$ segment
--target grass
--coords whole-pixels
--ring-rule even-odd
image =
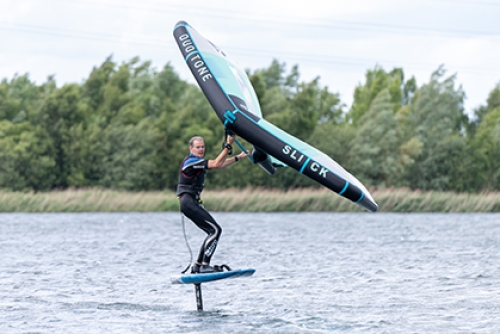
[[[62,191],[42,192],[16,192],[0,191],[0,212],[150,212],[179,211],[178,199],[172,191],[130,192],[101,189],[70,189]],[[203,198],[205,207],[210,211],[229,212],[302,212],[364,212],[362,208],[326,189],[296,189],[285,192],[276,190],[256,189],[229,189],[225,191],[204,191]],[[476,194],[466,193],[413,191],[406,189],[387,189],[370,191],[378,204],[380,212],[500,212],[500,192],[493,192]]]
[[[82,189],[80,190],[70,189],[63,191],[42,192],[36,193],[31,192],[25,193],[0,191],[0,212],[144,212],[167,211],[178,211],[178,201],[174,194],[163,192],[129,192],[99,189]]]

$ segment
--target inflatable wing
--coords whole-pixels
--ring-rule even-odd
[[[378,206],[366,188],[353,176],[327,155],[275,126],[263,119],[258,99],[245,72],[232,61],[225,52],[205,38],[184,21],[179,21],[174,29],[174,37],[186,62],[202,90],[219,118],[227,128],[243,138],[254,146],[252,156],[254,161],[272,175],[275,171],[274,166],[287,165],[335,192],[361,206],[372,213],[378,210]]]

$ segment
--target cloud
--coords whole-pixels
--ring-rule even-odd
[[[158,69],[170,62],[183,79],[194,82],[173,40],[172,31],[176,21],[184,20],[225,50],[244,68],[255,69],[267,67],[274,58],[291,66],[297,64],[304,80],[320,76],[322,84],[328,85],[331,90],[341,92],[343,101],[350,105],[355,85],[363,81],[365,72],[378,64],[389,70],[395,67],[402,67],[407,77],[416,76],[420,85],[428,81],[432,71],[442,64],[452,73],[456,73],[469,98],[466,105],[470,109],[484,101],[500,77],[498,62],[500,58],[499,27],[500,6],[493,6],[462,0],[453,3],[443,0],[412,2],[389,0],[374,1],[362,0],[345,0],[294,2],[271,0],[232,2],[225,0],[204,1],[114,0],[11,0],[0,2],[0,37],[2,41],[0,78],[10,78],[16,73],[27,73],[38,82],[43,82],[48,75],[54,74],[59,85],[69,82],[79,82],[88,76],[93,66],[99,66],[110,54],[116,62],[127,61],[136,56],[144,60],[151,60]]]

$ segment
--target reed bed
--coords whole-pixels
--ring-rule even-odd
[[[148,212],[171,211],[178,211],[178,200],[173,193],[159,192],[129,192],[100,189],[70,189],[62,191],[42,192],[37,193],[29,192],[25,193],[0,191],[0,212]]]
[[[179,204],[174,192],[168,191],[136,192],[130,192],[101,189],[71,189],[62,191],[42,192],[16,192],[0,191],[0,212],[156,212],[179,211]],[[287,191],[248,188],[246,189],[230,189],[223,191],[208,190],[203,193],[204,206],[210,211],[225,212],[364,212],[362,208],[326,189],[298,189]],[[413,191],[406,189],[370,190],[378,205],[380,212],[500,212],[500,192],[494,192],[474,194],[466,193]]]

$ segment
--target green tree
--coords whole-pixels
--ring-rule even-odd
[[[500,84],[499,82],[490,93],[487,99],[486,104],[475,110],[475,114],[468,129],[467,166],[468,168],[462,173],[463,178],[467,180],[463,188],[474,191],[479,191],[485,189],[499,189],[498,180],[499,167],[498,160],[500,146],[498,140],[498,133],[499,129],[498,124],[498,110],[500,110]],[[469,172],[474,169],[474,173]]]
[[[149,61],[142,61],[137,57],[121,64],[115,63],[110,55],[100,66],[93,68],[84,84],[68,84],[58,88],[52,76],[39,86],[30,81],[28,74],[0,81],[0,187],[19,190],[46,190],[56,188],[98,186],[132,190],[175,189],[180,161],[188,152],[188,140],[198,134],[205,138],[206,158],[213,158],[219,153],[223,134],[223,126],[199,88],[180,79],[169,63],[158,72]],[[307,82],[301,80],[298,64],[287,70],[286,64],[273,59],[269,67],[247,72],[259,99],[265,119],[329,155],[364,183],[381,187],[404,186],[422,189],[475,191],[499,189],[499,132],[500,84],[495,86],[484,105],[475,110],[475,118],[470,123],[463,110],[464,94],[461,87],[455,88],[455,76],[445,78],[442,66],[432,75],[430,82],[418,88],[414,78],[405,81],[403,70],[396,68],[388,73],[379,66],[366,72],[366,81],[355,88],[353,105],[346,114],[338,95],[321,86],[319,77]],[[248,185],[285,189],[317,185],[290,168],[280,170],[272,177],[247,160],[228,169],[214,173],[207,180],[207,188],[244,187]],[[239,138],[248,150],[252,148],[250,144]]]
[[[277,87],[285,91],[291,91],[298,87],[300,74],[299,75],[298,65],[294,65],[288,75],[286,75],[286,63],[279,63],[279,60],[274,59],[271,64],[268,68],[257,70],[253,74],[248,76],[251,77],[260,76],[263,80],[266,88],[271,89]],[[253,81],[251,80],[251,81],[253,85]]]
[[[52,143],[47,133],[40,127],[34,127],[26,122],[14,124],[9,121],[5,120],[0,122],[0,187],[16,191],[27,190],[47,190],[51,189],[56,173],[55,167],[54,150]]]
[[[318,125],[308,141],[312,146],[318,149],[333,159],[346,169],[352,173],[354,166],[350,164],[350,157],[353,143],[356,137],[356,129],[351,125],[345,122],[338,124],[332,121],[325,122]]]
[[[104,150],[104,132],[97,123],[93,123],[87,124],[81,123],[71,127],[68,135],[68,139],[63,145],[63,150],[67,156],[67,167],[68,171],[67,184],[70,187],[82,187],[97,186],[104,173],[103,161],[106,159],[106,153]]]
[[[103,63],[99,68],[94,67],[90,74],[88,78],[83,85],[82,89],[82,93],[83,97],[87,99],[89,105],[93,110],[97,110],[100,107],[104,100],[104,89],[105,85],[109,82],[111,76],[115,71],[116,64],[112,60],[112,56],[109,56]]]
[[[13,79],[9,81],[5,79],[0,82],[0,120],[9,120],[18,123],[28,120],[28,117],[37,106],[40,95],[40,91],[38,87],[29,80],[28,74],[21,76],[15,75]]]
[[[396,68],[388,73],[382,68],[377,65],[374,70],[368,70],[365,75],[366,81],[364,85],[358,85],[355,89],[353,103],[350,110],[346,115],[348,120],[354,124],[358,122],[368,110],[372,102],[383,89],[388,89],[393,111],[395,112],[405,105],[410,103],[416,88],[416,82],[413,77],[405,83],[404,78],[404,74],[402,68]]]
[[[193,85],[183,85],[183,90],[178,96],[166,97],[161,116],[155,120],[155,126],[160,132],[164,144],[161,151],[162,167],[164,171],[165,186],[172,189],[176,187],[178,178],[179,166],[182,160],[189,152],[189,140],[194,136],[201,136],[205,138],[206,152],[206,156],[215,158],[216,154],[220,153],[220,144],[224,136],[223,126],[203,94],[199,88]]]
[[[343,113],[343,106],[340,101],[339,95],[329,92],[327,87],[321,87],[319,77],[309,82],[299,82],[300,76],[298,66],[294,66],[288,76],[285,72],[285,64],[279,64],[275,59],[269,68],[256,71],[250,78],[251,82],[258,84],[257,89],[262,111],[265,118],[270,122],[302,140],[307,140],[318,123],[325,122],[330,119],[334,119],[339,122]]]
[[[474,110],[474,115],[469,125],[468,129],[469,137],[473,137],[476,129],[481,123],[485,115],[497,108],[500,107],[500,83],[498,83],[488,96],[486,105],[481,106]]]
[[[481,116],[482,120],[478,127],[473,138],[470,143],[471,149],[470,153],[474,158],[476,170],[471,181],[473,184],[472,188],[475,190],[500,190],[500,114],[500,105]]]
[[[67,147],[70,136],[70,129],[74,126],[84,121],[88,110],[87,104],[82,102],[81,95],[80,86],[76,84],[68,84],[50,93],[44,101],[38,111],[38,121],[47,132],[51,138],[53,142],[55,150],[55,157],[57,173],[54,185],[56,187],[66,188],[68,185],[67,177],[69,172],[68,161],[68,155],[64,148]]]
[[[401,176],[405,173],[406,169],[411,166],[415,159],[420,153],[421,143],[417,142],[413,138],[408,142],[406,141],[399,125],[398,114],[394,113],[393,108],[394,103],[391,98],[390,91],[387,87],[381,91],[372,102],[367,113],[358,121],[359,125],[356,137],[353,141],[350,153],[349,164],[352,168],[353,173],[364,183],[375,185],[378,187],[401,186],[406,185]]]
[[[422,152],[408,171],[407,175],[410,185],[413,189],[433,190],[449,190],[454,188],[452,175],[456,174],[462,160],[465,146],[465,141],[463,135],[468,119],[464,112],[463,106],[464,94],[461,87],[455,88],[456,77],[453,75],[444,79],[445,69],[441,67],[432,74],[430,82],[416,91],[411,107],[408,120],[406,124],[408,138],[415,138],[422,143]]]
[[[99,181],[99,185],[108,188],[112,188],[136,191],[158,189],[158,181],[161,171],[157,162],[159,156],[157,143],[159,139],[159,133],[148,119],[145,119],[136,125],[132,125],[112,124],[105,129],[103,135],[103,146],[104,156],[101,165],[100,172],[103,174]]]

